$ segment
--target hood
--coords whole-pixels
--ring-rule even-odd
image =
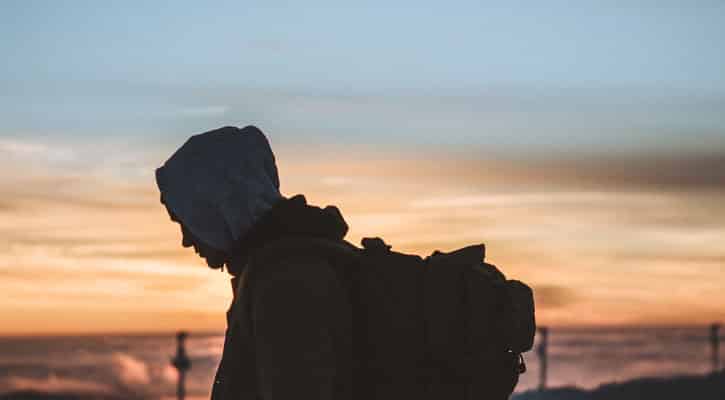
[[[156,181],[160,191],[162,202],[192,234],[207,245],[223,251],[231,251],[235,243],[245,236],[252,226],[282,198],[275,158],[268,141],[262,131],[252,125],[241,129],[234,127],[225,127],[192,136],[156,171]]]

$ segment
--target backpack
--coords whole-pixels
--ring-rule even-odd
[[[260,250],[250,264],[264,265],[268,257],[276,258],[281,254],[310,254],[325,258],[335,269],[348,293],[353,315],[353,363],[351,369],[355,399],[477,399],[500,400],[508,399],[525,368],[522,353],[532,349],[535,331],[534,303],[532,290],[522,282],[507,279],[495,266],[484,262],[485,245],[470,246],[449,253],[435,252],[426,258],[395,252],[380,238],[363,238],[361,250],[345,242],[306,238],[288,239]],[[249,282],[255,280],[250,270]]]

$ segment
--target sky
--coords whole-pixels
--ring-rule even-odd
[[[0,335],[191,330],[222,331],[231,295],[227,276],[204,267],[204,262],[180,247],[180,233],[161,205],[152,174],[189,136],[225,125],[257,125],[266,133],[277,156],[284,195],[304,193],[312,204],[340,206],[351,228],[348,239],[354,243],[366,236],[381,236],[397,250],[423,254],[485,242],[489,262],[535,287],[538,323],[557,326],[703,324],[725,319],[725,58],[725,3],[714,1],[552,2],[537,6],[520,2],[370,2],[350,8],[337,2],[176,2],[6,1],[0,3],[0,241]]]

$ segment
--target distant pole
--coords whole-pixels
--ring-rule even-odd
[[[720,340],[719,335],[720,324],[716,323],[713,323],[710,328],[710,339],[712,351],[712,372],[716,373],[720,370],[719,353],[719,344]]]
[[[191,367],[191,362],[186,352],[185,345],[185,340],[188,335],[185,331],[181,331],[177,333],[177,352],[175,356],[171,361],[172,365],[178,370],[177,395],[178,400],[184,400],[185,396],[185,383],[186,373]]]
[[[548,364],[547,355],[548,339],[549,329],[546,327],[540,327],[538,330],[540,336],[539,343],[536,350],[539,360],[540,370],[539,381],[539,385],[538,389],[542,391],[546,389],[547,373]]]

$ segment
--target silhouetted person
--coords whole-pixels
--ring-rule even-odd
[[[539,343],[536,349],[539,360],[540,365],[539,390],[546,390],[546,385],[548,369],[548,339],[549,329],[546,327],[540,327],[538,329],[540,340],[539,338]]]
[[[712,372],[716,373],[720,370],[719,349],[720,339],[719,335],[720,325],[721,324],[715,323],[710,326],[710,339],[712,351]]]
[[[349,228],[336,207],[319,208],[307,205],[305,197],[284,198],[279,192],[279,179],[274,155],[264,134],[257,127],[249,126],[242,129],[227,127],[193,136],[156,171],[156,178],[161,194],[161,201],[166,207],[172,220],[181,224],[182,247],[191,247],[212,269],[226,268],[231,275],[234,298],[242,296],[245,304],[234,301],[227,313],[228,326],[223,355],[213,386],[212,399],[293,399],[341,399],[340,391],[350,390],[341,372],[340,357],[349,351],[351,332],[348,325],[350,311],[344,307],[347,297],[338,279],[325,260],[282,253],[272,266],[260,270],[252,290],[243,290],[248,256],[267,244],[286,237],[318,238],[341,241]]]
[[[177,335],[177,350],[176,354],[172,360],[172,364],[178,372],[177,391],[177,398],[180,400],[184,400],[186,391],[185,390],[185,383],[186,373],[191,367],[191,361],[187,355],[185,347],[185,340],[187,336],[186,332],[180,331]]]
[[[211,268],[225,268],[231,274],[234,299],[227,313],[227,329],[223,353],[213,386],[212,399],[311,399],[326,400],[427,398],[452,400],[482,396],[491,400],[507,400],[524,369],[522,353],[531,349],[535,330],[533,292],[522,282],[507,279],[495,266],[484,263],[485,247],[479,243],[450,253],[437,252],[427,258],[396,253],[379,238],[363,240],[363,250],[343,240],[349,227],[335,206],[323,208],[308,205],[304,196],[282,197],[275,158],[266,137],[254,126],[242,128],[226,127],[193,136],[155,172],[162,200],[172,220],[181,224],[182,246],[193,248]]]

